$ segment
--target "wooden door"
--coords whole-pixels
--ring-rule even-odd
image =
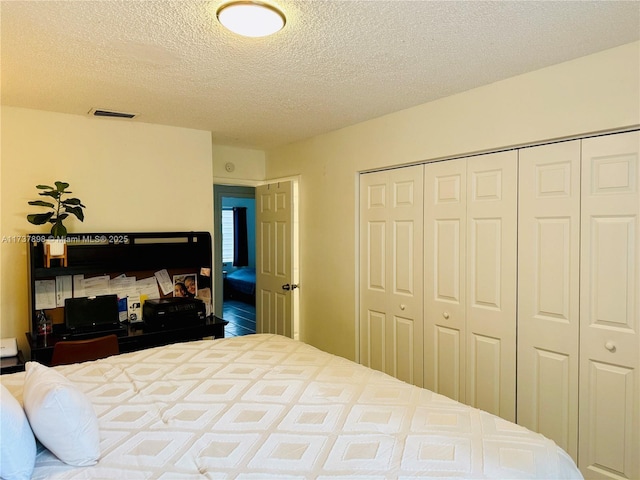
[[[292,252],[292,227],[293,219],[292,196],[292,181],[287,181],[256,187],[256,221],[257,225],[256,238],[257,263],[256,274],[256,332],[261,333],[272,333],[292,337],[293,331],[293,309],[292,295],[298,293],[293,289]]]
[[[517,417],[518,423],[551,438],[577,461],[578,409],[578,379],[580,231],[580,140],[522,149],[519,154],[518,270],[518,330]]]
[[[640,145],[640,132],[632,132],[582,140],[581,288],[580,297],[580,414],[579,466],[585,477],[605,479],[640,478],[640,227],[639,165]]]
[[[466,159],[427,164],[425,168],[424,231],[424,266],[424,387],[465,403],[466,337],[466,285],[465,281],[466,223]]]
[[[387,373],[406,382],[422,386],[423,372],[422,276],[423,228],[422,220],[423,197],[423,165],[360,175],[360,360],[362,364]]]
[[[466,318],[467,342],[466,403],[511,421],[515,421],[516,391],[516,292],[517,270],[517,151],[509,151],[470,158],[467,162],[467,175]]]

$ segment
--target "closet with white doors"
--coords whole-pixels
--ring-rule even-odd
[[[423,242],[423,165],[361,175],[360,188],[360,327],[359,338],[361,363],[415,385],[422,386],[423,368]]]
[[[626,132],[361,175],[360,204],[360,362],[519,423],[554,440],[575,459],[586,478],[605,479],[640,478],[640,171],[640,132]]]
[[[518,422],[551,438],[574,457],[586,478],[640,478],[640,314],[640,274],[638,266],[640,259],[640,197],[638,193],[638,157],[640,153],[640,132],[629,132],[524,149],[520,151],[518,297]]]

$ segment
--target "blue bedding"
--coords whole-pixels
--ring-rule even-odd
[[[249,295],[254,295],[255,293],[256,277],[255,268],[249,267],[243,267],[227,275],[226,280],[227,286],[238,292]]]

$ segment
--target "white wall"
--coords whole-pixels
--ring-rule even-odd
[[[356,307],[357,299],[356,272],[357,178],[360,171],[455,156],[588,133],[640,125],[640,43],[636,42],[600,53],[509,79],[356,125],[305,141],[269,151],[267,157],[267,179],[300,175],[300,271],[301,339],[327,351],[352,359],[356,356]]]
[[[2,106],[0,185],[0,223],[2,238],[0,285],[0,336],[17,337],[24,351],[29,314],[27,268],[27,245],[21,238],[28,233],[49,232],[46,226],[37,227],[26,222],[26,215],[38,211],[26,203],[39,197],[35,185],[60,180],[70,182],[70,190],[86,204],[84,224],[74,219],[66,225],[70,232],[208,231],[213,234],[212,151],[210,132],[146,124],[133,121],[93,118]]]

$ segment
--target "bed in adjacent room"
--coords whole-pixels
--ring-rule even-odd
[[[245,303],[255,304],[256,272],[255,268],[251,267],[242,267],[227,274],[224,279],[224,291],[225,297],[241,301]]]
[[[53,368],[86,394],[98,417],[100,458],[95,466],[68,466],[46,449],[39,447],[33,478],[169,479],[186,478],[254,479],[317,478],[403,478],[419,476],[470,478],[536,478],[543,479],[582,478],[568,455],[547,438],[485,412],[470,407],[286,337],[260,334],[247,336],[182,343],[114,356],[102,360]],[[25,372],[0,376],[1,383],[22,403]]]

